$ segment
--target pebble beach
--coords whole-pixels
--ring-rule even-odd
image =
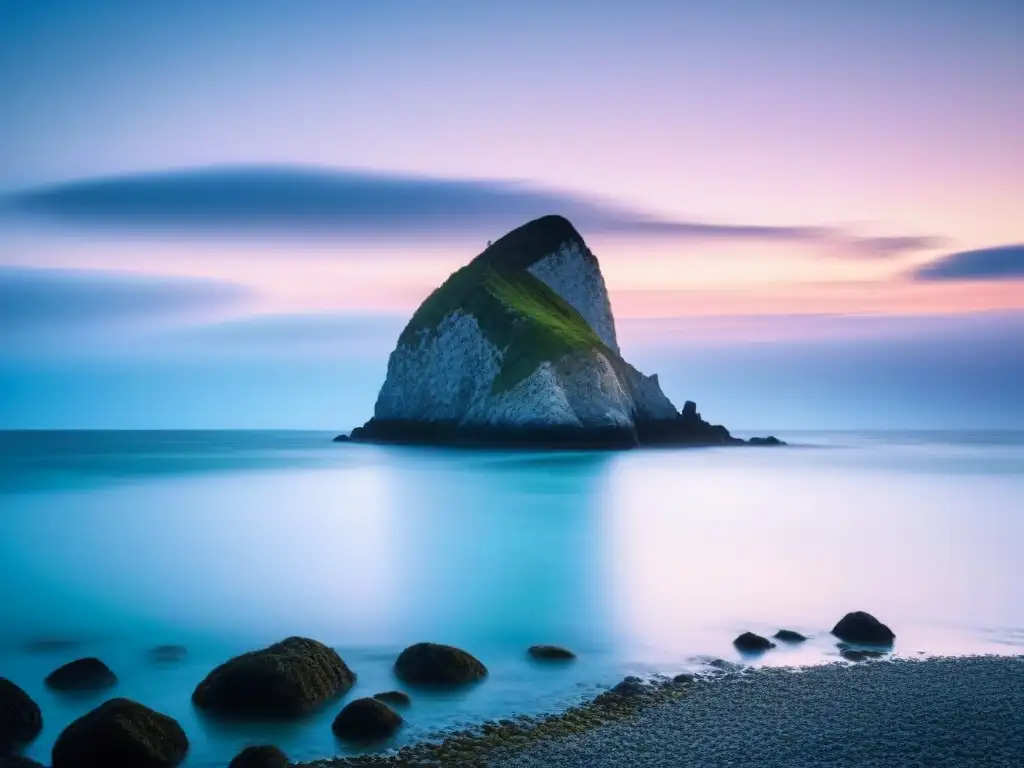
[[[542,741],[487,761],[491,768],[572,768],[759,766],[765,768],[857,767],[922,768],[979,766],[1024,767],[1024,657],[978,657],[883,661],[850,665],[832,664],[798,670],[760,669],[692,683],[686,694],[640,710],[632,717],[581,733]]]

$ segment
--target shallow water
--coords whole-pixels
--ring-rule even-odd
[[[297,761],[343,752],[328,726],[340,705],[291,725],[248,727],[209,722],[191,708],[190,692],[207,671],[228,656],[298,633],[336,646],[360,679],[346,699],[397,687],[389,668],[403,646],[421,640],[453,643],[476,653],[492,670],[487,682],[457,695],[416,694],[396,746],[448,727],[569,705],[629,674],[676,673],[714,656],[738,660],[730,640],[744,629],[768,633],[785,626],[816,636],[804,647],[773,650],[758,663],[810,663],[838,658],[827,630],[846,610],[869,610],[894,627],[898,654],[1024,653],[1024,582],[1017,555],[1024,536],[1024,433],[779,434],[798,446],[785,449],[702,449],[597,453],[474,452],[332,444],[328,434],[275,432],[0,433],[0,673],[27,689],[43,708],[45,728],[26,753],[43,761],[64,725],[112,694],[131,697],[179,719],[192,740],[188,766],[224,765],[246,743],[273,741]],[[47,692],[41,680],[59,664],[85,654],[103,657],[121,679],[112,693],[68,699]],[[581,656],[573,665],[548,668],[527,661],[523,650],[532,643],[566,644]],[[153,663],[145,651],[165,643],[183,643],[190,653],[182,663]],[[29,648],[38,639],[74,640],[77,647]]]

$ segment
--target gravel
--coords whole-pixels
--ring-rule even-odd
[[[506,756],[491,758],[490,768],[658,768],[747,766],[797,768],[831,766],[854,768],[1024,767],[1024,657],[972,657],[874,662],[853,665],[833,664],[799,670],[763,669],[720,677],[712,682],[695,683],[689,695],[647,709],[628,720],[537,744]]]

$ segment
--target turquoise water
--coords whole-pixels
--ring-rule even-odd
[[[678,673],[716,656],[737,660],[730,639],[743,630],[771,632],[783,626],[818,635],[803,648],[772,651],[761,663],[813,663],[837,658],[826,631],[846,610],[867,609],[894,627],[898,653],[1024,653],[1024,581],[1018,555],[1024,536],[1024,433],[779,434],[797,445],[784,449],[702,449],[600,453],[475,452],[333,444],[329,434],[277,432],[0,432],[0,673],[27,689],[44,709],[44,732],[26,753],[47,762],[53,741],[67,723],[112,694],[132,697],[179,719],[192,740],[188,766],[222,766],[246,743],[274,741],[296,761],[344,752],[328,728],[340,704],[297,724],[251,727],[210,723],[191,709],[190,692],[210,668],[232,655],[299,633],[335,646],[360,678],[348,698],[396,687],[389,668],[403,646],[421,640],[454,643],[477,654],[492,670],[487,682],[461,694],[417,696],[394,747],[449,727],[520,713],[536,713],[579,701],[628,674]],[[121,678],[113,693],[67,699],[47,692],[41,679],[59,664],[85,654],[101,656]],[[555,669],[536,666],[523,653],[533,643],[561,643],[579,652],[579,663]],[[147,648],[181,642],[190,652],[182,663],[152,663]],[[37,639],[74,641],[75,647],[31,648]]]

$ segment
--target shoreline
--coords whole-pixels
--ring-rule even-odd
[[[531,768],[563,765],[610,766],[634,764],[675,766],[726,765],[828,766],[871,765],[972,765],[1015,766],[1014,756],[1024,753],[1024,655],[984,655],[922,658],[889,658],[854,663],[840,662],[794,667],[741,667],[732,664],[711,673],[642,680],[630,677],[585,703],[549,714],[488,721],[467,729],[438,734],[439,741],[424,741],[389,754],[332,757],[296,764],[310,768],[369,768],[373,766],[463,766],[467,768]],[[752,749],[764,749],[764,759],[750,755]],[[892,739],[882,738],[887,729],[895,733]]]

